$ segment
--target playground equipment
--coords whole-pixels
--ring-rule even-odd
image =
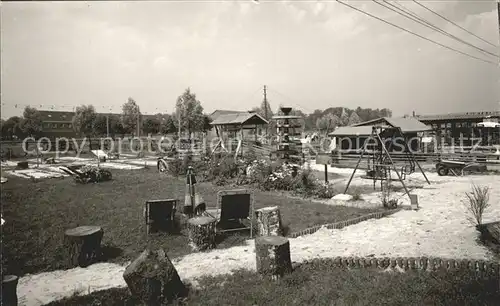
[[[277,149],[274,153],[276,154],[278,158],[288,162],[294,161],[299,163],[303,161],[302,152],[302,144],[299,138],[301,135],[300,130],[302,126],[298,120],[302,117],[290,115],[292,108],[290,107],[281,107],[280,109],[284,115],[273,116],[273,120],[277,121],[276,124],[278,136]]]
[[[372,179],[375,190],[377,181],[380,181],[381,190],[383,191],[393,179],[391,175],[393,171],[397,176],[410,200],[412,200],[410,193],[404,181],[407,175],[412,175],[415,171],[415,166],[417,166],[428,184],[430,185],[428,178],[413,154],[406,141],[403,133],[399,127],[377,126],[373,126],[371,135],[365,140],[362,151],[355,168],[347,184],[344,194],[346,194],[354,176],[362,160],[366,153],[371,154],[367,159],[368,165],[367,173],[361,178]],[[398,169],[390,153],[390,151],[397,140],[401,140],[405,157],[405,164]],[[370,145],[370,141],[375,143]]]

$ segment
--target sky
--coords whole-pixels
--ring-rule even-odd
[[[130,97],[137,101],[143,113],[173,112],[177,98],[188,87],[195,93],[207,113],[220,109],[248,110],[262,103],[263,85],[267,86],[267,96],[273,110],[282,105],[294,107],[308,113],[329,107],[349,107],[391,108],[394,115],[439,113],[500,110],[500,79],[499,58],[478,50],[416,23],[371,1],[347,1],[350,5],[445,45],[492,62],[486,63],[449,50],[379,21],[334,1],[280,1],[260,0],[258,4],[247,0],[235,1],[39,2],[1,2],[1,118],[22,114],[23,106],[30,105],[39,109],[70,110],[81,104],[93,104],[97,111],[120,112],[121,106]],[[481,1],[420,1],[424,5],[493,44],[488,44],[408,0],[397,2],[443,30],[475,46],[495,55],[499,54],[499,28],[495,0]]]

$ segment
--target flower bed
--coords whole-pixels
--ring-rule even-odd
[[[89,183],[97,183],[99,182],[108,181],[112,179],[112,175],[110,171],[106,169],[103,169],[93,165],[84,165],[80,170],[81,175],[75,176],[75,180],[76,182],[84,184]]]

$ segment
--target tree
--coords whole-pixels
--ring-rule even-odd
[[[125,130],[123,126],[122,121],[120,116],[119,116],[114,115],[109,117],[110,133],[112,133],[113,137],[115,137],[115,135],[122,135],[122,137],[125,133]]]
[[[203,115],[203,126],[202,131],[205,132],[206,132],[212,129],[212,125],[211,124],[212,120],[207,114]]]
[[[74,130],[82,136],[86,137],[89,141],[89,146],[92,151],[91,140],[91,136],[95,134],[95,126],[97,114],[93,105],[80,105],[82,106],[76,107],[75,114],[72,120]]]
[[[21,122],[21,129],[24,134],[36,138],[41,137],[43,129],[43,123],[41,115],[39,111],[35,108],[27,106],[24,110],[23,114],[23,118]]]
[[[187,130],[189,139],[191,136],[192,132],[198,131],[202,131],[205,123],[204,118],[203,108],[200,101],[196,99],[196,95],[190,91],[190,88],[187,88],[183,94],[178,97],[176,105],[176,117],[180,119],[181,130]]]
[[[169,134],[174,133],[176,132],[178,128],[174,119],[172,115],[166,114],[162,119],[160,127],[160,132],[163,134]]]
[[[348,120],[348,125],[353,125],[359,123],[361,123],[362,122],[360,118],[357,114],[356,112],[352,112],[351,115]]]
[[[340,118],[332,113],[328,113],[317,120],[316,125],[317,128],[321,131],[331,131],[336,127],[340,125]]]
[[[122,114],[121,119],[124,131],[129,134],[136,133],[138,126],[142,118],[142,113],[141,115],[140,109],[136,102],[133,98],[129,97],[127,102],[123,104],[122,109]],[[136,135],[137,137],[140,135]]]
[[[142,128],[145,134],[158,134],[160,130],[161,122],[157,117],[155,118],[148,118],[144,120]]]
[[[251,111],[257,113],[265,119],[269,121],[271,120],[274,115],[273,111],[271,109],[270,105],[268,101],[263,101],[260,106],[261,107],[254,107]],[[267,108],[267,119],[266,116],[266,106]],[[279,112],[279,107],[278,110]]]
[[[112,134],[111,125],[108,118],[107,119],[108,115],[102,114],[97,114],[95,119],[94,130],[95,134],[98,135],[107,135],[108,129],[108,123],[109,125],[109,130],[110,134]]]
[[[341,115],[339,117],[340,121],[340,125],[344,126],[347,125],[348,125],[349,120],[349,116],[346,109],[344,108],[343,107]]]
[[[1,131],[2,138],[9,139],[13,139],[14,137],[19,138],[23,138],[24,136],[21,127],[22,118],[21,118],[17,116],[14,116],[9,118],[2,124]]]

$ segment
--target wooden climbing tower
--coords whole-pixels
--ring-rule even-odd
[[[288,107],[281,107],[280,109],[283,115],[273,116],[272,120],[276,121],[277,135],[278,135],[276,152],[274,152],[279,159],[291,163],[301,163],[303,158],[302,155],[302,145],[300,141],[301,131],[302,127],[299,120],[302,117],[290,115],[292,108]]]

